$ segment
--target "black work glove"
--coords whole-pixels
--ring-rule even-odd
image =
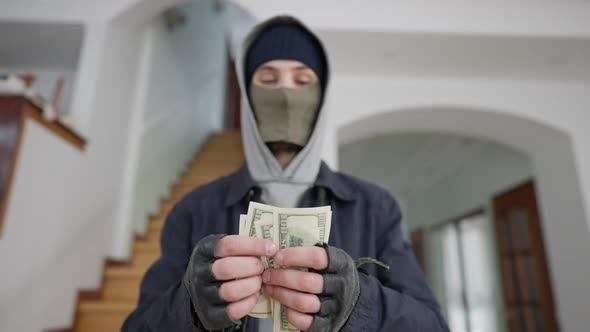
[[[194,249],[192,254],[183,279],[183,283],[191,299],[195,312],[202,327],[208,330],[221,330],[224,328],[241,324],[241,321],[231,319],[227,312],[228,303],[221,298],[219,294],[219,288],[223,282],[216,280],[212,272],[212,265],[216,259],[214,252],[217,242],[226,235],[210,235],[200,240]]]
[[[314,317],[313,322],[308,331],[309,332],[339,331],[347,321],[356,304],[360,294],[359,276],[355,262],[344,250],[324,244],[322,246],[326,249],[328,256],[328,268],[322,271],[314,271],[323,275],[324,279],[324,292],[318,296],[321,303],[320,310]]]

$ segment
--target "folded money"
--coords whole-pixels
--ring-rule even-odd
[[[263,238],[272,240],[280,250],[288,247],[303,246],[313,246],[319,243],[328,242],[330,233],[332,212],[330,206],[307,208],[281,208],[254,202],[250,202],[247,215],[241,215],[239,222],[239,235]],[[289,324],[284,313],[284,306],[267,297],[262,289],[258,302],[249,315],[258,318],[273,318],[273,332],[291,332],[299,331]],[[271,257],[260,257],[265,268],[288,268],[281,266],[276,266]]]

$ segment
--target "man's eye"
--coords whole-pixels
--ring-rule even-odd
[[[295,82],[299,85],[306,85],[310,84],[314,82],[314,77],[310,75],[306,74],[300,74],[295,77]]]
[[[303,85],[311,83],[311,81],[312,81],[310,77],[307,77],[303,76],[305,77],[299,77],[295,80],[297,84],[299,84]]]
[[[272,84],[277,82],[277,78],[275,75],[265,74],[267,75],[260,75],[258,81],[264,84]]]

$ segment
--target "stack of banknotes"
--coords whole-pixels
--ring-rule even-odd
[[[250,202],[247,215],[240,215],[239,234],[273,240],[279,250],[289,247],[302,246],[313,246],[319,243],[327,243],[329,239],[332,213],[330,206],[310,208],[280,208],[254,202]],[[284,311],[284,307],[279,303],[266,296],[262,290],[258,302],[249,315],[258,318],[272,318],[274,332],[287,332],[298,331],[287,321]],[[276,266],[272,257],[260,257],[265,268],[290,268],[292,267]]]

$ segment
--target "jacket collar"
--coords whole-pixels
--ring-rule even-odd
[[[324,162],[321,163],[319,173],[314,185],[317,187],[323,187],[327,189],[335,196],[339,199],[345,201],[354,201],[356,198],[356,191],[352,185],[343,179],[343,177],[330,169]],[[235,204],[244,198],[250,190],[257,188],[257,184],[252,178],[248,170],[246,163],[243,163],[239,170],[231,175],[230,176],[230,188],[225,202],[225,206],[228,207]]]

